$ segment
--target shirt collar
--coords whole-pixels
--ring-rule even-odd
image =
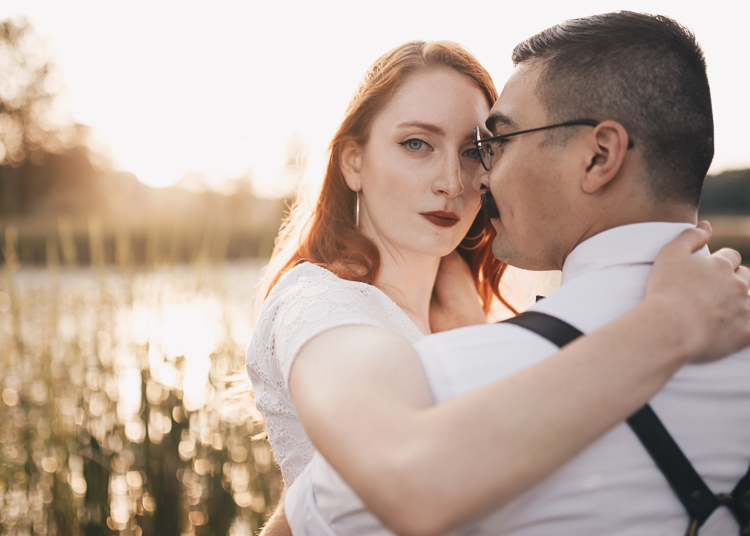
[[[592,271],[625,264],[652,264],[662,247],[674,239],[684,230],[695,227],[692,223],[646,222],[616,227],[602,232],[587,239],[574,248],[564,262],[562,273],[561,284]],[[700,252],[708,255],[708,248],[704,247]]]

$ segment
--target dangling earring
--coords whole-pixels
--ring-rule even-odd
[[[356,198],[355,219],[355,229],[358,229],[359,225],[360,210],[360,206],[359,191],[357,191],[356,194]]]

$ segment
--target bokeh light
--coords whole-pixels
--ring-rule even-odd
[[[377,57],[395,45],[414,39],[448,39],[464,43],[488,69],[500,87],[511,71],[510,52],[518,42],[563,19],[622,9],[668,15],[694,29],[706,52],[713,95],[716,130],[716,154],[712,174],[731,168],[750,167],[744,133],[750,118],[750,104],[744,96],[750,73],[739,66],[750,63],[750,49],[744,44],[745,22],[750,16],[750,3],[721,0],[707,5],[675,0],[541,0],[533,3],[479,0],[468,8],[447,0],[405,3],[394,0],[342,4],[337,1],[268,3],[219,1],[102,3],[91,0],[73,0],[63,3],[4,0],[0,6],[0,17],[27,15],[58,60],[61,74],[48,80],[51,89],[64,88],[63,104],[76,120],[93,127],[96,143],[124,169],[134,172],[143,183],[164,187],[182,180],[196,187],[224,188],[229,179],[244,177],[253,181],[256,193],[275,197],[289,191],[284,185],[289,179],[285,164],[287,142],[298,137],[305,140],[310,159],[321,159],[361,75]]]
[[[233,397],[228,390],[247,389],[247,384],[233,385],[228,379],[234,371],[242,369],[245,347],[251,328],[252,295],[260,264],[248,263],[223,268],[189,267],[140,272],[73,269],[62,272],[28,269],[12,274],[6,267],[0,276],[0,363],[4,372],[0,385],[0,534],[74,534],[104,527],[127,534],[249,534],[258,528],[278,501],[283,483],[263,431],[263,422],[247,391]]]

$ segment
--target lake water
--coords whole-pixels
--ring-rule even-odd
[[[56,271],[28,268],[0,277],[0,395],[0,531],[4,534],[108,534],[115,530],[125,534],[252,534],[279,499],[282,483],[266,439],[250,439],[263,434],[263,423],[246,391],[246,384],[226,381],[236,371],[243,371],[245,347],[252,331],[252,304],[261,264],[250,262],[219,267],[173,267],[144,272],[81,269]]]

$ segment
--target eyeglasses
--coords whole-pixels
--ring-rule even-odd
[[[482,165],[486,171],[489,171],[492,165],[492,157],[496,154],[492,147],[493,142],[499,142],[511,137],[523,134],[560,127],[584,125],[595,127],[601,124],[597,121],[592,119],[580,119],[534,128],[486,138],[482,139],[479,126],[475,127],[473,143],[476,145]],[[629,139],[628,149],[633,148],[633,142]]]

